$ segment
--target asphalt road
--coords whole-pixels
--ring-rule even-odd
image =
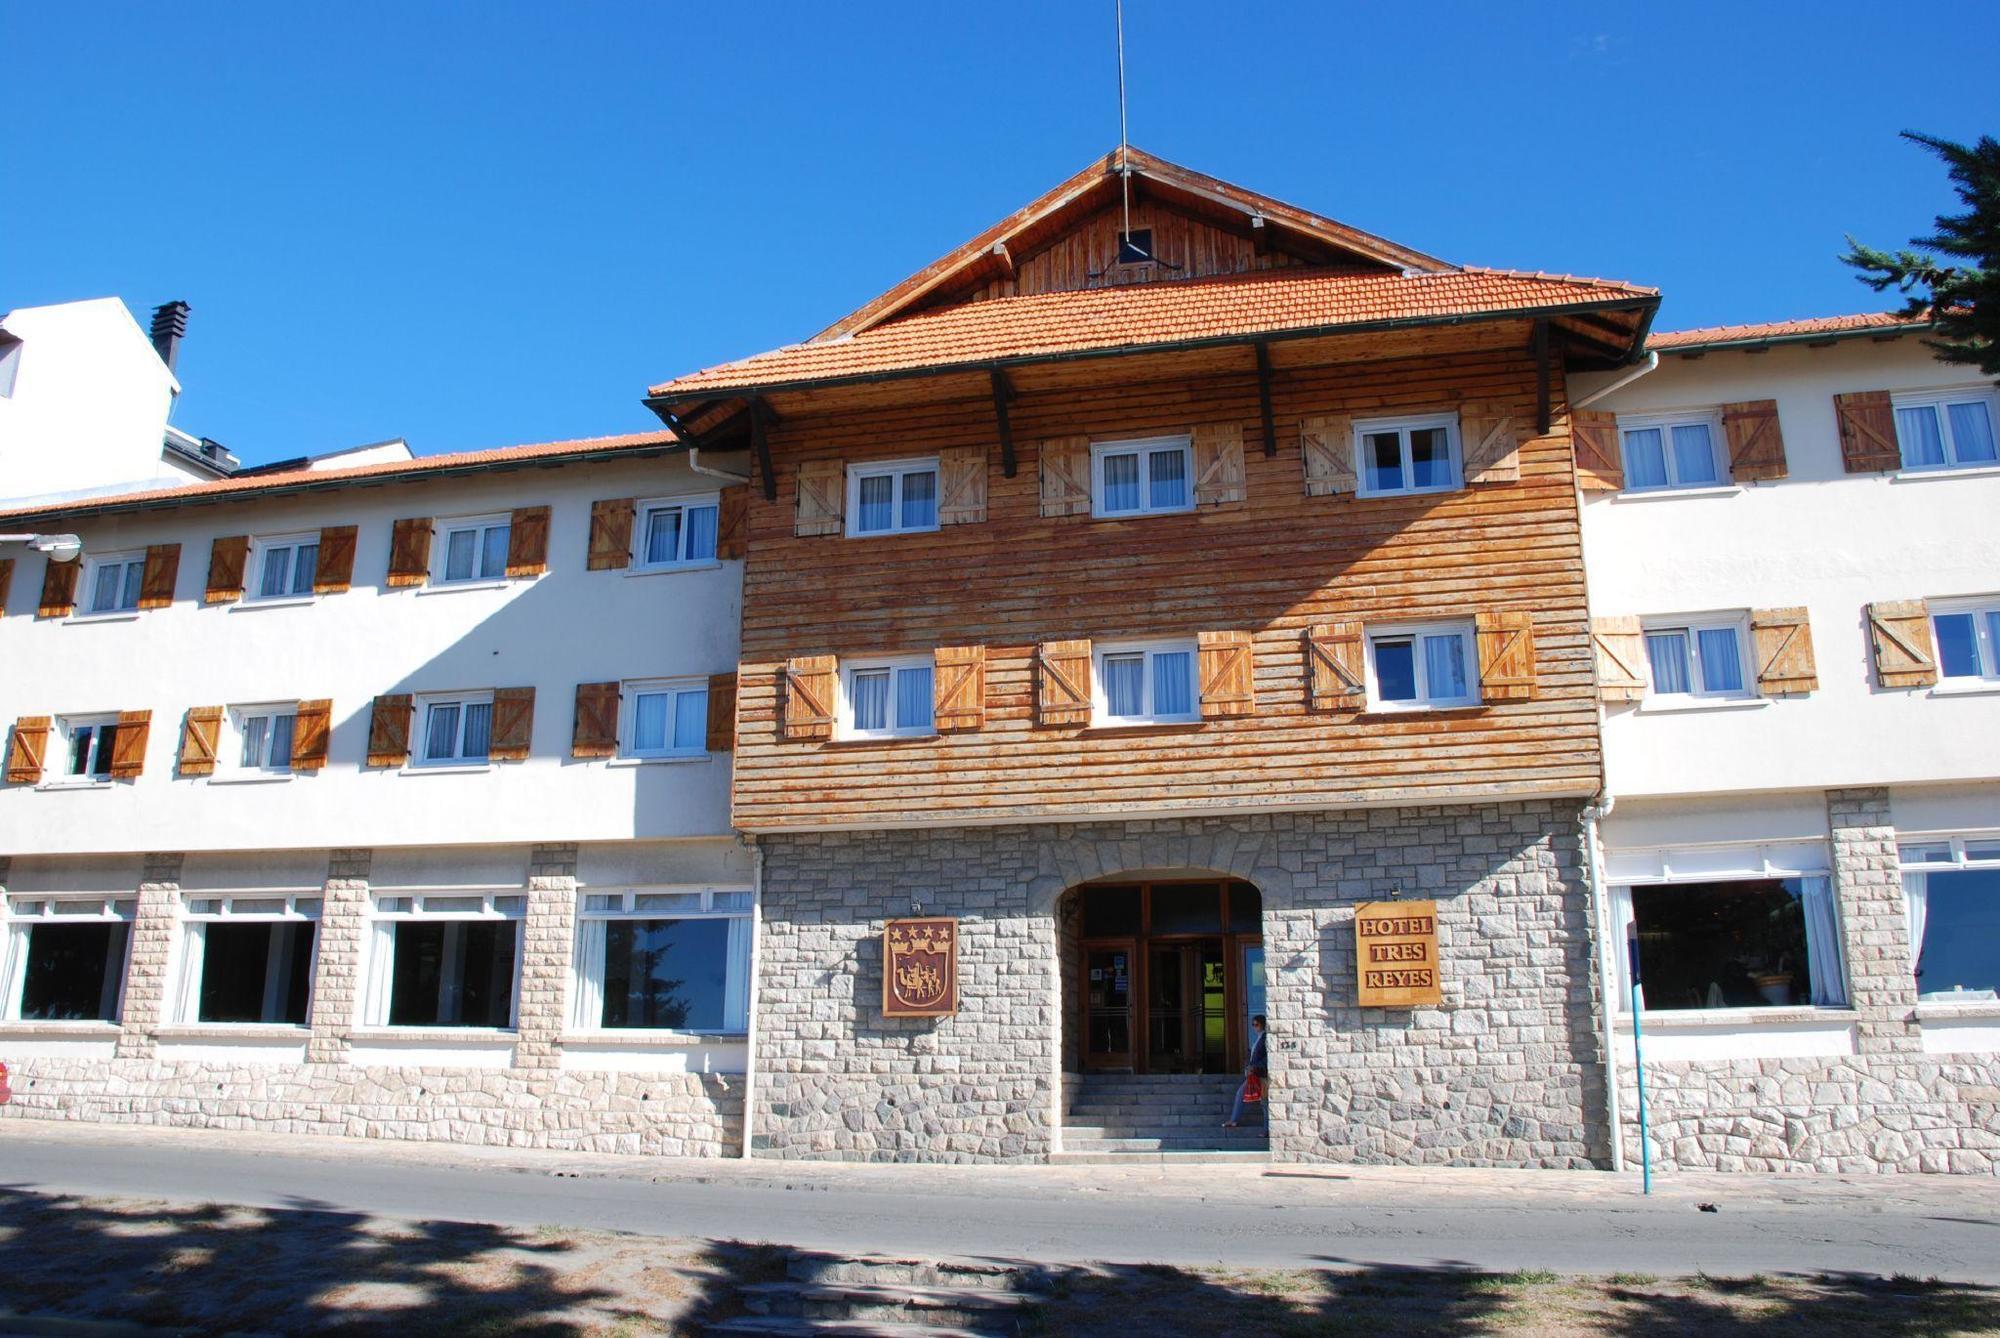
[[[853,1253],[1260,1267],[1379,1266],[1719,1275],[1835,1272],[2000,1283],[2000,1201],[1989,1178],[1680,1177],[1663,1180],[1652,1199],[1638,1197],[1634,1180],[1600,1173],[1386,1170],[1329,1167],[1207,1168],[932,1168],[775,1165],[468,1150],[366,1141],[49,1125],[0,1121],[0,1186],[39,1192],[346,1211],[377,1216],[613,1230],[652,1235],[763,1242]]]

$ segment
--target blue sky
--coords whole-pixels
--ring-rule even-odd
[[[806,336],[1107,151],[1116,141],[1111,0],[1056,4],[382,4],[8,5],[0,16],[0,75],[14,119],[0,156],[0,309],[115,293],[139,313],[175,297],[193,305],[175,422],[260,461],[402,435],[423,453],[652,427],[639,398],[648,382]],[[1963,139],[2000,131],[2000,81],[1970,75],[2000,53],[2000,4],[1926,5],[1921,23],[1946,37],[1942,54],[1902,54],[1901,29],[1865,36],[1889,11],[1867,4],[1252,6],[1129,0],[1127,30],[1132,140],[1144,149],[1456,261],[1617,277],[1664,288],[1661,328],[1868,310],[1881,304],[1834,261],[1845,232],[1896,245],[1951,203],[1936,161],[1895,137],[1906,126]]]

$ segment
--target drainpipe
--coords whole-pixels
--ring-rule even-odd
[[[1600,979],[1602,1048],[1606,1075],[1606,1108],[1611,1137],[1612,1171],[1623,1172],[1621,1097],[1616,1073],[1615,1026],[1616,958],[1610,923],[1609,905],[1603,881],[1597,825],[1614,810],[1616,797],[1602,793],[1581,812],[1592,914],[1596,930],[1593,955]]]
[[[1570,406],[1571,410],[1585,408],[1657,369],[1660,360],[1657,352],[1649,352],[1644,360],[1628,372],[1582,398],[1571,401]]]
[[[691,447],[688,453],[688,465],[693,472],[745,484],[751,482],[751,476],[705,466],[700,463],[700,447]]]
[[[765,857],[764,849],[756,837],[749,837],[753,858],[753,891],[749,994],[746,1019],[745,1068],[743,1079],[743,1105],[741,1159],[750,1159],[753,1154],[754,1093],[756,1078],[756,1044],[758,1029],[758,992]]]

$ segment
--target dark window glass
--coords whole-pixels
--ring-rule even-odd
[[[1222,928],[1220,889],[1216,884],[1161,885],[1152,889],[1150,930],[1152,934],[1219,933]]]
[[[1153,234],[1151,228],[1143,228],[1120,234],[1119,263],[1123,264],[1148,262],[1156,258],[1153,251]]]
[[[1416,701],[1414,642],[1409,639],[1392,640],[1375,643],[1375,662],[1378,693],[1381,700],[1393,702]]]
[[[1140,929],[1140,890],[1136,887],[1107,887],[1086,888],[1083,892],[1083,933],[1085,937],[1116,937],[1136,935]]]
[[[396,924],[389,1025],[399,1026],[447,1025],[504,1028],[510,1025],[514,980],[515,939],[518,927],[514,921],[401,921]]]
[[[1262,925],[1261,893],[1256,888],[1246,883],[1235,883],[1228,887],[1228,930],[1233,933],[1261,933]]]
[[[1737,880],[1733,881],[1632,888],[1632,903],[1638,934],[1644,1007],[1649,1011],[1708,1008],[1804,1005],[1812,999],[1799,880]]]
[[[128,926],[122,922],[87,924],[37,924],[30,929],[21,1014],[23,1020],[76,1020],[115,1021],[124,964]]]
[[[1986,869],[1928,873],[1921,951],[1917,963],[1917,981],[1920,996],[1947,992],[2000,990],[2000,870]]]
[[[729,921],[720,919],[695,920],[613,920],[606,924],[606,966],[602,1026],[609,1028],[659,1028],[694,1031],[720,1031],[724,1025],[727,979]]]
[[[205,928],[198,1017],[201,1022],[232,1022],[305,1024],[311,974],[315,924],[295,922],[254,922],[238,924],[210,923]]]

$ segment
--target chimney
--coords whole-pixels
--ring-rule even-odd
[[[190,308],[188,302],[175,300],[155,308],[151,324],[150,339],[158,354],[170,372],[175,369],[178,346],[186,331],[187,319]]]

